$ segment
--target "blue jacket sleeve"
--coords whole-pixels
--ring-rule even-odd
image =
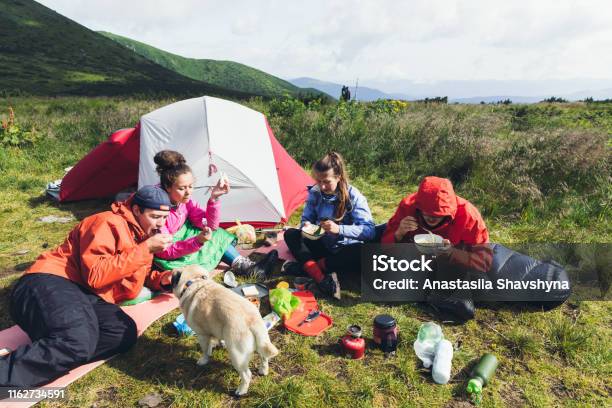
[[[317,204],[317,200],[315,195],[316,193],[310,189],[307,200],[302,214],[301,223],[302,227],[307,220],[309,222],[314,225],[317,221],[317,210],[316,206]]]
[[[345,236],[343,237],[362,241],[370,241],[374,239],[375,233],[375,225],[366,199],[360,192],[353,188],[353,192],[355,195],[352,214],[353,220],[353,225],[340,225],[340,235]]]

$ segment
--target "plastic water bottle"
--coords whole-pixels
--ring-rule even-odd
[[[417,339],[414,343],[414,349],[417,356],[423,363],[424,368],[428,368],[432,366],[435,353],[435,349],[437,345],[443,338],[442,330],[440,326],[432,322],[428,322],[420,326]]]
[[[438,384],[446,384],[450,380],[453,352],[453,347],[450,341],[443,339],[438,342],[438,343],[435,349],[435,353],[432,370],[432,379]]]
[[[490,353],[486,353],[481,357],[479,361],[473,369],[470,375],[470,379],[467,386],[467,393],[476,404],[480,404],[482,397],[482,388],[487,384],[488,384],[494,373],[497,367],[498,363],[496,356]]]

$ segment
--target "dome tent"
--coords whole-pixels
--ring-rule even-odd
[[[184,155],[195,176],[194,200],[204,204],[208,199],[211,188],[223,173],[227,174],[231,184],[231,192],[222,198],[221,222],[226,225],[238,220],[258,226],[267,226],[286,221],[291,214],[307,197],[307,185],[315,183],[284,149],[276,139],[264,115],[234,102],[206,96],[173,103],[142,116],[136,128],[117,131],[81,160],[63,179],[60,189],[60,201],[70,201],[106,197],[137,183],[139,187],[160,182],[152,159],[159,150],[169,149],[179,151]]]

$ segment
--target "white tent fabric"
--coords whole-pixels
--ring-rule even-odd
[[[236,103],[217,98],[205,96],[177,102],[154,111],[141,117],[138,187],[160,183],[152,157],[159,151],[166,149],[175,150],[183,154],[194,173],[196,180],[193,199],[204,204],[209,198],[209,188],[215,184],[222,172],[227,173],[231,187],[230,193],[222,198],[221,222],[233,222],[238,218],[242,221],[256,220],[270,222],[278,222],[285,217],[282,195],[270,138],[264,115]],[[211,159],[219,172],[208,177]]]

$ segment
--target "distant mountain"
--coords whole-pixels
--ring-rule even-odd
[[[393,85],[398,89],[409,90],[410,94],[398,92],[385,92],[372,87],[360,86],[357,90],[357,99],[363,101],[371,101],[379,99],[390,99],[417,100],[442,96],[449,96],[449,102],[473,104],[497,102],[508,99],[515,103],[536,103],[553,96],[572,101],[582,100],[588,97],[599,99],[612,98],[612,88],[605,85],[612,85],[612,80],[602,80],[562,81],[558,80],[542,81],[438,81],[425,83],[406,80],[378,82],[387,89],[392,89]],[[303,77],[290,80],[294,85],[311,87],[322,91],[337,98],[340,94],[343,84],[323,81],[313,78]],[[581,85],[592,90],[582,90],[572,91],[572,89],[580,89]],[[350,85],[351,95],[355,94],[355,87]],[[494,91],[506,91],[509,93],[491,93]],[[517,91],[526,92],[520,95]]]
[[[430,81],[395,80],[381,80],[369,81],[367,85],[380,89],[384,92],[401,92],[408,93],[417,99],[436,96],[448,96],[450,101],[472,101],[476,102],[509,99],[523,103],[536,102],[553,96],[571,100],[580,100],[592,95],[594,99],[603,99],[612,97],[612,79],[578,79],[556,80],[550,80],[452,80]]]
[[[450,99],[449,102],[451,103],[474,104],[478,104],[482,102],[487,103],[494,103],[508,99],[514,103],[537,103],[548,97],[539,96],[533,97],[523,96],[519,96],[499,95],[497,96],[483,96],[467,98],[462,98]]]
[[[247,97],[253,94],[227,89],[185,77],[152,62],[140,56],[111,40],[73,21],[34,1],[22,0],[0,0],[0,93],[7,94],[21,93],[43,95],[73,94],[102,95],[162,92],[172,94],[209,94],[232,97]]]
[[[223,88],[271,97],[287,95],[295,97],[312,97],[323,96],[320,91],[313,89],[304,89],[284,80],[259,70],[237,62],[206,59],[196,59],[188,58],[167,52],[135,40],[107,32],[98,32],[113,40],[143,57],[173,71],[192,79],[209,83]]]
[[[291,79],[290,82],[296,86],[317,89],[337,99],[340,97],[342,86],[347,85],[350,89],[352,98],[354,98],[356,93],[357,100],[364,101],[372,101],[380,99],[404,99],[402,100],[414,99],[407,95],[399,93],[386,93],[376,89],[367,87],[360,86],[356,89],[354,85],[346,84],[340,84],[331,82],[327,82],[307,77],[300,77],[302,78]]]

